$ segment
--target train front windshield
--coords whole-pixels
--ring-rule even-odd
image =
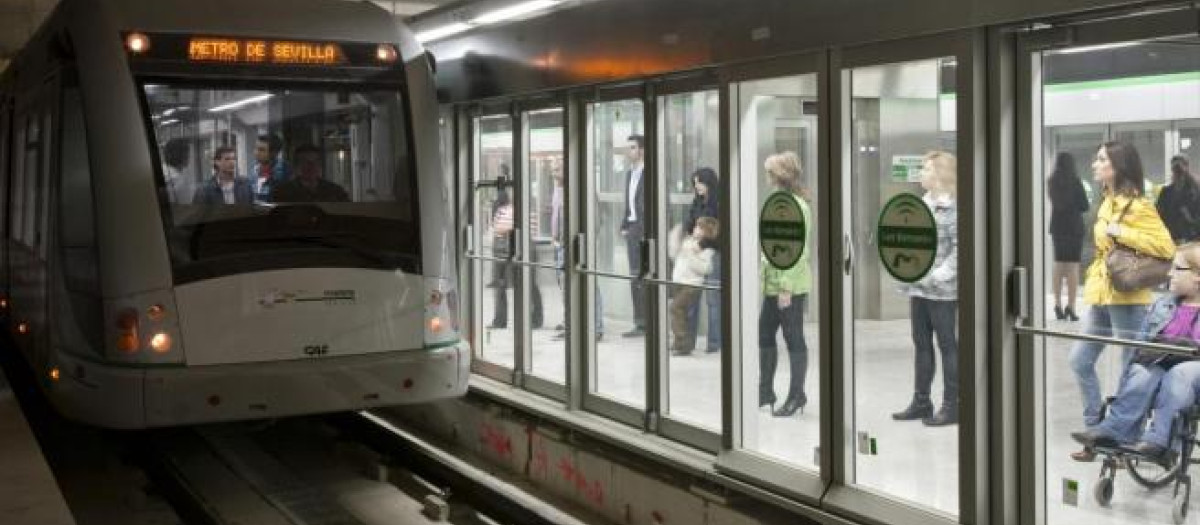
[[[297,267],[368,267],[420,273],[420,234],[416,174],[410,154],[408,116],[400,86],[366,90],[295,87],[258,89],[146,83],[142,85],[161,165],[159,196],[177,283],[247,272]]]

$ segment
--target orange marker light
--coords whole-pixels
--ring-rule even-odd
[[[138,54],[146,52],[150,47],[150,41],[148,37],[141,33],[134,32],[127,35],[125,41],[125,46],[131,53]]]
[[[155,334],[151,339],[150,344],[151,348],[155,353],[162,354],[170,351],[172,344],[172,340],[168,334],[160,332]]]
[[[139,347],[139,342],[136,333],[125,333],[118,336],[117,341],[117,347],[119,351],[126,353],[133,353],[137,351]]]
[[[440,317],[432,317],[429,321],[429,328],[431,332],[436,333],[440,332],[443,327],[443,323]]]
[[[398,54],[395,47],[389,44],[378,44],[376,51],[376,58],[381,62],[388,63],[392,63],[396,61],[398,57]]]
[[[8,302],[6,298],[0,298],[0,309],[6,309],[8,306]]]
[[[56,382],[61,379],[61,372],[59,368],[55,367],[49,370],[48,375],[51,380]]]
[[[24,334],[28,333],[29,329],[28,323],[24,322],[20,322],[17,326],[17,332],[20,334]]]

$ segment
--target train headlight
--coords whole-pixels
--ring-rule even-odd
[[[150,341],[150,346],[153,352],[160,354],[169,352],[172,346],[172,339],[167,333],[159,332],[152,337]]]
[[[160,304],[155,304],[147,308],[146,312],[147,318],[153,321],[158,322],[164,319],[166,314],[166,310],[164,306]]]
[[[144,34],[136,32],[132,32],[127,35],[125,39],[125,46],[128,51],[134,54],[141,54],[149,50],[150,46],[150,39]]]
[[[376,51],[376,59],[383,63],[390,64],[395,62],[398,58],[398,54],[396,48],[390,44],[378,44]]]

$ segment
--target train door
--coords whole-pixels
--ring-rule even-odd
[[[52,76],[18,108],[17,121],[23,128],[19,173],[13,195],[13,223],[11,232],[15,243],[12,254],[12,299],[19,345],[27,349],[30,364],[39,372],[48,365],[48,336],[49,322],[47,308],[48,278],[47,263],[50,238],[49,231],[50,181],[57,159],[55,154],[58,86],[57,76]]]
[[[0,314],[7,318],[8,310],[8,301],[10,296],[9,283],[9,247],[8,236],[9,184],[13,177],[12,168],[14,164],[12,157],[14,149],[13,145],[16,139],[13,127],[13,107],[9,98],[0,99]]]
[[[986,435],[985,390],[977,387],[987,340],[983,219],[986,215],[981,130],[975,125],[981,115],[981,68],[974,65],[982,47],[982,33],[968,32],[838,50],[833,56],[833,177],[829,203],[833,206],[830,249],[839,269],[833,273],[833,346],[842,350],[833,360],[834,483],[824,502],[842,511],[888,521],[976,523],[987,508],[987,489],[978,484],[983,467],[974,460],[988,456],[980,437]]]
[[[1190,485],[1173,489],[1172,475],[1178,459],[1160,464],[1137,455],[1108,465],[1095,445],[1110,437],[1127,445],[1150,444],[1172,450],[1171,429],[1175,414],[1165,408],[1148,411],[1156,385],[1162,401],[1170,388],[1194,389],[1193,363],[1176,364],[1168,373],[1180,379],[1166,380],[1167,370],[1156,365],[1127,367],[1134,348],[1192,356],[1192,349],[1163,344],[1162,334],[1144,323],[1154,302],[1176,300],[1166,284],[1118,293],[1112,286],[1103,258],[1112,240],[1137,243],[1138,249],[1162,257],[1181,250],[1173,272],[1184,277],[1197,273],[1188,261],[1200,255],[1185,245],[1200,236],[1200,206],[1194,198],[1173,198],[1195,189],[1196,119],[1200,118],[1200,23],[1195,5],[1053,25],[1019,35],[1016,46],[1018,147],[1016,276],[1027,276],[1017,302],[1020,317],[1016,320],[1019,406],[1022,422],[1021,523],[1052,524],[1182,523],[1188,514]],[[1137,225],[1122,221],[1111,188],[1118,188],[1141,206]],[[1075,141],[1062,141],[1063,123],[1085,130],[1107,129],[1077,135]],[[1106,401],[1116,394],[1121,404],[1140,399],[1136,410]],[[1103,226],[1115,221],[1117,230]]]

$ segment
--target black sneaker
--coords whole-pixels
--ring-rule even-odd
[[[933,406],[931,402],[914,400],[910,404],[905,410],[898,412],[892,414],[892,419],[900,421],[921,420],[933,416]]]
[[[927,426],[945,426],[955,424],[958,422],[957,408],[951,406],[943,405],[937,413],[931,416],[922,419],[923,424]]]

